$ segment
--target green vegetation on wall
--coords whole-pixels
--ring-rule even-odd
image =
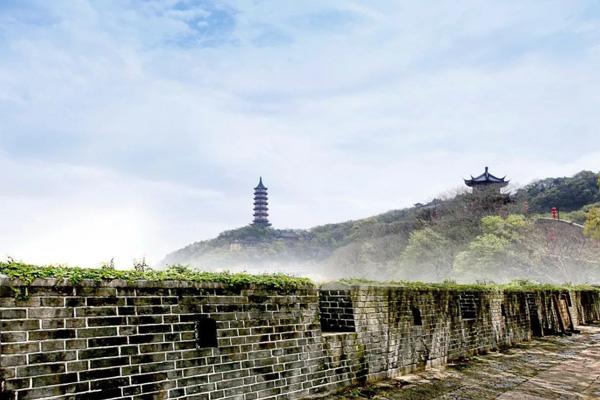
[[[85,280],[91,280],[97,282],[108,281],[117,279],[132,282],[140,280],[151,281],[163,281],[212,282],[223,284],[227,287],[237,288],[252,285],[259,285],[267,288],[286,290],[313,285],[309,279],[294,277],[282,274],[268,274],[256,275],[243,273],[215,272],[206,272],[194,270],[186,266],[171,266],[163,270],[120,270],[108,267],[98,268],[86,268],[50,265],[46,266],[38,266],[9,260],[5,262],[0,262],[0,274],[5,274],[8,278],[17,279],[27,284],[38,278],[51,278],[64,279],[75,285]]]
[[[467,292],[471,291],[486,292],[494,292],[498,291],[513,292],[559,291],[576,290],[581,290],[600,291],[599,287],[586,284],[556,284],[540,283],[527,280],[514,280],[503,284],[499,284],[491,282],[485,282],[469,284],[462,284],[454,281],[432,282],[408,281],[382,281],[362,279],[340,279],[341,283],[352,286],[377,286],[404,287],[413,290],[438,291],[454,291]]]

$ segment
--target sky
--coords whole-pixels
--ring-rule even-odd
[[[64,263],[91,266],[113,259],[123,267],[142,257],[155,264],[173,250],[251,222],[252,190],[261,175],[269,188],[271,221],[276,228],[303,228],[364,217],[426,201],[460,186],[463,178],[482,173],[484,166],[518,186],[537,178],[571,175],[583,169],[600,171],[600,4],[596,1],[450,1],[260,0],[220,1],[194,0],[39,0],[0,0],[0,256],[36,263]]]

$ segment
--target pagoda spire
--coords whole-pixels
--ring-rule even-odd
[[[268,218],[268,188],[264,185],[262,181],[262,177],[260,177],[258,185],[254,189],[254,204],[253,225],[258,226],[269,227],[270,225]]]

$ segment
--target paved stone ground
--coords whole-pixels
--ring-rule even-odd
[[[544,337],[508,350],[475,357],[460,363],[456,363],[443,370],[431,370],[416,374],[410,375],[360,388],[353,388],[328,398],[337,400],[350,399],[406,400],[411,399],[491,399],[514,400],[567,399],[600,399],[600,326],[580,327],[581,334],[561,337],[555,336]]]

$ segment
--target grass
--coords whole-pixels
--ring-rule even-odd
[[[289,290],[313,285],[309,279],[290,276],[283,274],[256,274],[221,272],[208,272],[195,270],[187,266],[175,265],[162,270],[140,269],[118,270],[110,266],[106,266],[99,268],[87,268],[58,265],[49,265],[43,266],[33,265],[12,260],[0,262],[0,273],[14,279],[18,279],[26,284],[32,283],[34,279],[54,278],[65,279],[75,285],[84,280],[92,280],[97,282],[108,281],[118,279],[131,282],[139,280],[154,281],[214,282],[223,284],[228,287],[242,287],[250,285],[258,285],[272,289]]]
[[[339,282],[351,285],[380,286],[389,286],[404,287],[416,290],[446,290],[491,292],[495,291],[516,292],[547,291],[582,290],[592,290],[599,291],[600,288],[586,284],[572,284],[566,283],[561,285],[545,283],[541,283],[524,280],[517,280],[502,284],[487,282],[472,284],[463,284],[452,281],[446,281],[438,283],[430,283],[415,281],[376,281],[361,279],[354,279],[343,279]]]

